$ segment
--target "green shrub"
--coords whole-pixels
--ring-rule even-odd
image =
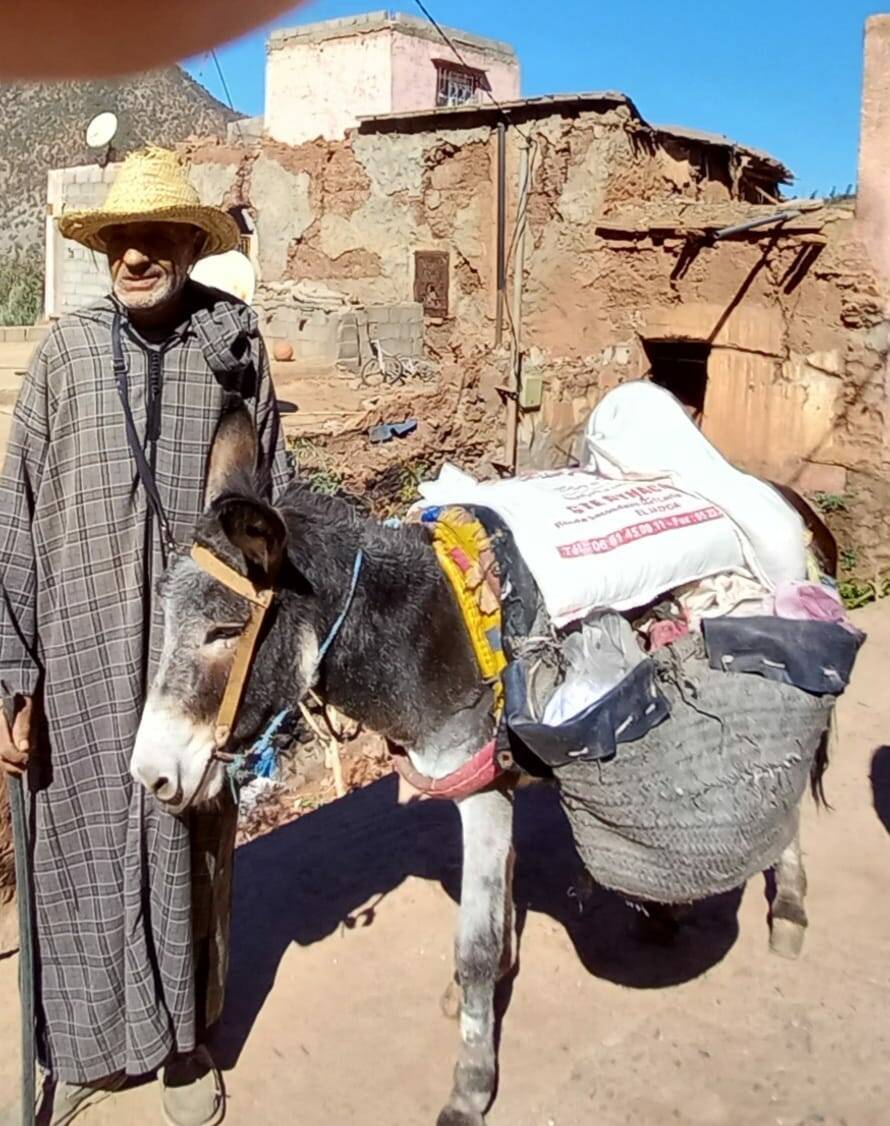
[[[33,255],[9,253],[0,257],[0,326],[34,325],[40,315],[43,301],[43,273],[41,260]]]

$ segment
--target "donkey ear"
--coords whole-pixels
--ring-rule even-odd
[[[286,550],[287,532],[285,525],[275,509],[259,500],[238,497],[222,501],[217,513],[222,528],[231,544],[242,552],[249,565],[260,570],[265,578],[273,580],[280,568]]]
[[[231,395],[227,400],[211,447],[205,494],[205,503],[209,504],[224,493],[231,491],[236,484],[252,484],[257,455],[257,441],[254,422],[241,397]]]

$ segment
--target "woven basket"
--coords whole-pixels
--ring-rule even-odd
[[[687,903],[736,888],[753,875],[773,865],[793,837],[796,809],[805,791],[817,749],[829,723],[834,697],[818,697],[757,676],[713,671],[707,664],[700,637],[688,638],[653,653],[659,685],[670,703],[671,717],[637,741],[620,745],[613,760],[575,764],[555,769],[563,805],[582,861],[596,881],[631,898],[662,903]]]

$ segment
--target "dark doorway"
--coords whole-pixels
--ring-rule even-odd
[[[644,341],[644,347],[650,364],[651,380],[669,391],[682,403],[696,423],[700,423],[703,415],[708,378],[707,369],[710,345],[704,343],[687,341]]]

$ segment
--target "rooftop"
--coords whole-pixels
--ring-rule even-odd
[[[589,92],[558,94],[527,98],[496,104],[490,101],[480,103],[470,102],[460,105],[361,117],[359,129],[363,131],[395,131],[401,128],[425,129],[470,127],[481,119],[496,120],[504,114],[511,123],[519,123],[557,113],[569,114],[587,111],[602,111],[622,107],[636,120],[640,128],[658,137],[734,152],[748,159],[752,171],[765,173],[769,178],[789,184],[794,178],[786,166],[769,154],[734,141],[726,136],[674,125],[654,125],[646,121],[632,100],[625,94],[615,91],[594,91]]]
[[[419,17],[393,11],[376,11],[358,15],[301,25],[293,28],[276,30],[271,33],[267,45],[268,52],[274,51],[292,42],[320,42],[389,30],[418,38],[430,40],[445,46],[439,33],[428,21]],[[459,29],[444,27],[444,32],[457,46],[484,53],[509,61],[516,61],[515,49],[507,43],[483,37]]]
[[[694,234],[709,236],[719,231],[756,221],[765,225],[738,233],[752,238],[780,236],[793,237],[816,235],[830,224],[848,218],[851,212],[840,207],[826,207],[824,201],[811,199],[792,199],[756,204],[736,201],[719,203],[694,200],[671,199],[628,204],[612,210],[597,221],[597,231],[606,237],[620,240],[644,235],[679,236]],[[775,217],[775,223],[765,222],[771,216]]]

